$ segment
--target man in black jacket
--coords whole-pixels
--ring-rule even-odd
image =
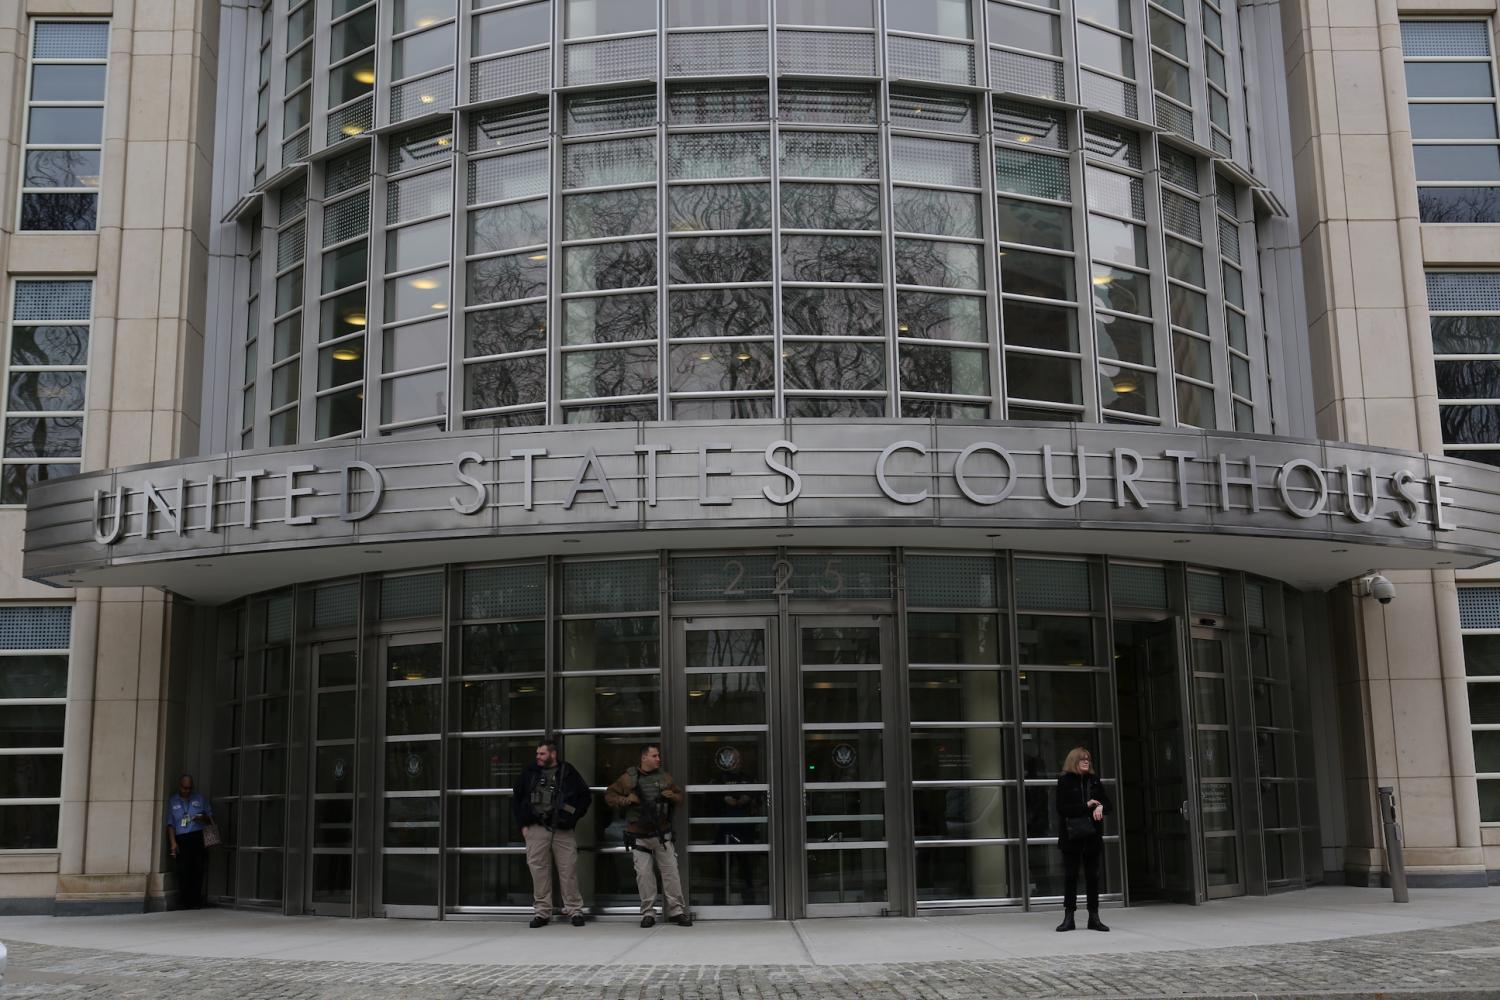
[[[514,789],[512,813],[526,843],[527,859],[534,885],[534,914],[529,927],[536,928],[549,924],[552,913],[552,869],[555,864],[560,884],[564,911],[574,926],[584,926],[583,901],[577,878],[577,842],[574,828],[590,807],[591,795],[587,783],[575,768],[559,759],[557,742],[546,738],[537,744],[534,763],[524,769]]]

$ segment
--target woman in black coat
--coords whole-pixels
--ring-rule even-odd
[[[1060,932],[1075,930],[1074,915],[1076,909],[1078,873],[1081,865],[1085,874],[1089,930],[1104,931],[1110,930],[1099,918],[1099,867],[1102,850],[1103,817],[1112,812],[1112,806],[1092,768],[1092,756],[1085,747],[1076,747],[1068,755],[1057,783],[1056,807],[1059,817],[1059,846],[1064,858],[1065,917],[1055,930]]]

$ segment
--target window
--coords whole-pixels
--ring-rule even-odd
[[[1461,272],[1445,271],[1426,274],[1440,417],[1446,454],[1500,466],[1500,272]]]
[[[656,25],[656,0],[567,0],[565,11],[565,37],[570,39],[655,29]]]
[[[1500,223],[1500,134],[1497,130],[1495,91],[1490,24],[1484,20],[1403,20],[1401,27],[1421,222]]]
[[[71,608],[63,606],[0,606],[0,758],[0,850],[53,850],[57,847],[69,659]]]
[[[108,22],[78,21],[36,21],[33,26],[30,73],[27,84],[26,132],[21,197],[20,229],[24,231],[75,231],[96,229],[102,150],[102,136],[109,30]]]
[[[86,280],[46,281],[16,281],[6,355],[3,450],[0,454],[0,504],[24,504],[29,486],[36,482],[78,473],[82,456],[86,377],[90,329],[92,281]]]
[[[1459,587],[1460,618],[1463,636],[1470,716],[1482,824],[1500,824],[1500,587]]]
[[[319,341],[315,435],[319,440],[358,433],[362,429],[366,346],[369,213],[371,152],[362,144],[353,152],[328,162],[325,172],[323,230],[318,335]]]
[[[278,195],[280,221],[276,235],[276,269],[272,313],[274,318],[271,363],[269,446],[293,445],[298,442],[303,328],[304,273],[306,250],[306,177],[283,188]]]

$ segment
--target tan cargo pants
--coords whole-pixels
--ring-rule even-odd
[[[636,838],[632,856],[641,902],[641,916],[653,914],[657,895],[657,881],[653,865],[660,870],[662,887],[665,898],[665,914],[669,920],[685,912],[685,908],[676,852],[673,843],[663,843],[659,837]]]
[[[551,831],[539,824],[527,827],[525,835],[527,863],[532,876],[534,892],[534,916],[550,920],[553,909],[553,894],[552,873],[554,861],[560,885],[564,912],[569,916],[582,913],[584,905],[577,878],[577,842],[575,830]]]

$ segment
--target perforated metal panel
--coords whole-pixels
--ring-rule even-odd
[[[1167,146],[1163,146],[1160,151],[1162,179],[1195,194],[1200,192],[1197,165],[1193,157]]]
[[[271,643],[285,642],[291,640],[293,601],[291,595],[280,595],[270,599],[266,605],[265,641]]]
[[[451,170],[446,168],[391,182],[388,186],[387,203],[387,224],[395,224],[445,211],[450,207]]]
[[[894,77],[973,86],[975,80],[976,59],[973,45],[965,42],[949,42],[927,39],[890,35],[887,40],[887,54],[890,75]]]
[[[1226,136],[1216,131],[1212,131],[1210,138],[1211,148],[1217,153],[1223,156],[1228,157],[1232,155],[1232,144],[1230,139]]]
[[[1245,590],[1246,620],[1249,626],[1255,628],[1267,628],[1264,585],[1256,583],[1246,583]]]
[[[777,69],[779,73],[806,73],[836,75],[871,76],[876,75],[876,48],[874,35],[796,30],[779,30],[777,36]]]
[[[330,112],[327,119],[326,144],[330,146],[351,138],[367,133],[373,126],[373,97],[367,96],[359,101]]]
[[[546,100],[526,102],[508,107],[473,114],[470,118],[469,149],[471,154],[502,148],[510,148],[548,139],[550,132],[549,108]]]
[[[467,196],[470,205],[545,194],[548,188],[549,150],[537,149],[516,154],[471,161],[469,165]]]
[[[564,79],[567,86],[594,85],[631,80],[653,79],[657,74],[657,38],[654,34],[624,38],[618,38],[568,44],[564,52]]]
[[[325,197],[333,197],[367,183],[370,178],[370,163],[371,157],[369,145],[362,145],[352,152],[330,161],[326,168],[324,185]]]
[[[1197,202],[1165,189],[1162,196],[1163,204],[1163,219],[1164,227],[1167,231],[1196,240],[1202,241],[1202,221]]]
[[[15,283],[13,319],[16,323],[58,321],[87,322],[91,317],[92,282],[88,280],[20,280]]]
[[[279,232],[277,238],[277,270],[280,271],[304,259],[306,250],[305,245],[306,238],[305,221],[299,221]]]
[[[894,181],[969,187],[978,187],[980,183],[979,149],[976,144],[901,136],[891,136],[892,173]]]
[[[1089,157],[1106,161],[1135,170],[1142,170],[1142,159],[1140,142],[1137,134],[1094,119],[1088,119],[1085,123],[1084,147]]]
[[[468,570],[463,573],[463,616],[467,619],[542,617],[546,610],[547,576],[545,564],[491,567]]]
[[[667,43],[667,75],[672,76],[708,76],[724,74],[763,75],[769,70],[769,43],[766,31],[752,32],[698,32],[669,35]]]
[[[592,91],[567,95],[563,102],[562,126],[565,135],[583,135],[654,127],[657,122],[657,104],[655,87]]]
[[[1189,572],[1187,578],[1188,603],[1190,611],[1223,614],[1226,610],[1225,582],[1222,577],[1203,573]]]
[[[419,80],[393,86],[390,95],[390,122],[397,123],[436,113],[443,113],[451,110],[454,98],[454,74],[452,70],[447,70],[442,73]]]
[[[668,176],[672,179],[707,179],[769,176],[771,172],[770,138],[768,132],[717,132],[676,134],[670,136],[668,146]]]
[[[441,614],[444,588],[444,579],[441,573],[424,574],[386,578],[380,581],[380,616],[382,620],[435,616]]]
[[[1016,560],[1014,569],[1017,607],[1027,609],[1089,610],[1092,606],[1089,564],[1081,561],[1040,560],[1024,558]]]
[[[451,158],[453,154],[453,136],[450,122],[444,121],[435,124],[404,131],[392,137],[387,155],[387,173],[394,174],[435,164]]]
[[[307,189],[305,179],[299,179],[280,190],[279,198],[279,223],[284,223],[302,214],[306,206],[306,195]]]
[[[282,144],[282,165],[287,166],[305,161],[308,157],[310,148],[310,130],[305,130]]]
[[[1222,255],[1236,263],[1241,263],[1241,253],[1239,229],[1237,224],[1220,216],[1218,220],[1219,241],[1220,251]]]
[[[470,96],[473,101],[487,101],[525,94],[545,92],[549,89],[551,80],[551,48],[547,48],[471,64],[471,77]]]
[[[996,147],[997,191],[1061,200],[1071,200],[1071,185],[1067,159],[1003,147]]]
[[[969,135],[978,133],[974,98],[967,95],[913,88],[892,88],[890,99],[891,124],[895,127]]]
[[[894,596],[894,562],[889,556],[882,554],[853,555],[851,554],[795,554],[789,557],[793,570],[790,582],[793,593],[803,595],[835,596],[850,599],[885,599]]]
[[[1401,31],[1403,54],[1411,57],[1436,56],[1482,57],[1490,54],[1488,22],[1482,20],[1466,21],[1444,20],[1402,20]]]
[[[1488,586],[1459,586],[1458,593],[1461,627],[1467,629],[1500,629],[1500,587]]]
[[[107,59],[110,25],[106,22],[52,21],[36,23],[32,57],[39,59],[102,60]]]
[[[999,591],[996,585],[996,560],[987,556],[937,556],[911,555],[905,561],[907,608],[989,608],[998,606]]]
[[[659,607],[658,564],[654,558],[567,563],[562,566],[562,614],[595,614],[655,611]]]
[[[1085,172],[1088,207],[1093,210],[1144,221],[1145,217],[1144,183],[1140,178],[1091,166]]]
[[[754,84],[688,84],[672,87],[668,95],[668,121],[674,125],[717,125],[735,123],[755,123],[768,122],[770,118],[769,92],[765,82]]]
[[[1006,50],[992,49],[990,53],[991,88],[1005,92],[1061,100],[1064,96],[1064,63]]]
[[[1005,141],[1023,141],[1030,147],[1042,149],[1067,150],[1069,146],[1069,133],[1067,121],[1061,112],[1053,111],[1029,105],[997,100],[994,105],[993,126],[996,138]]]
[[[368,232],[369,228],[369,193],[361,193],[331,204],[326,207],[323,223],[323,246],[329,246]]]
[[[330,586],[321,587],[313,592],[313,624],[316,629],[351,627],[357,624],[360,588],[357,583],[352,582]]]
[[[1112,604],[1118,607],[1163,609],[1168,606],[1167,581],[1164,567],[1143,566],[1112,563],[1109,568],[1111,598]]]
[[[654,181],[656,177],[656,140],[653,136],[602,142],[567,145],[563,150],[563,185],[567,189]]]
[[[1436,272],[1430,271],[1425,274],[1429,309],[1435,312],[1485,312],[1500,311],[1500,272]]]
[[[1194,139],[1192,112],[1159,96],[1155,101],[1157,124],[1166,128],[1190,140]]]
[[[65,650],[69,648],[71,636],[71,606],[0,606],[0,650]]]
[[[787,81],[781,85],[778,94],[778,117],[782,122],[812,124],[875,125],[878,120],[878,102],[876,92],[873,87],[861,84],[816,84],[804,82]]]
[[[1083,68],[1080,75],[1080,86],[1081,102],[1088,107],[1101,109],[1132,118],[1137,118],[1139,114],[1138,91],[1135,84],[1100,75]]]
[[[877,137],[871,134],[847,133],[784,132],[780,134],[781,174],[787,177],[863,178],[879,179],[880,171]]]
[[[677,602],[710,601],[763,600],[775,598],[777,573],[774,564],[776,557],[770,554],[736,554],[729,556],[684,557],[671,559],[669,570],[672,601]]]

